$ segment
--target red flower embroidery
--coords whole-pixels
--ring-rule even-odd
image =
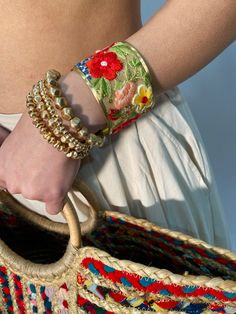
[[[119,117],[119,112],[120,110],[110,108],[108,115],[108,118],[112,121],[114,121],[118,119]]]
[[[117,57],[116,53],[112,52],[107,52],[101,51],[95,54],[94,54],[93,58],[86,63],[86,66],[89,68],[91,76],[97,78],[104,77],[109,80],[112,80],[116,78],[116,75],[118,71],[120,71],[123,67],[123,65]]]
[[[132,119],[126,121],[122,123],[117,127],[112,130],[112,134],[118,133],[120,130],[129,125],[139,118],[141,115],[142,114],[137,114],[134,118],[130,118]]]

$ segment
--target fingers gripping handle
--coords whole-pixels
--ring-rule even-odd
[[[63,211],[66,220],[68,224],[70,236],[70,241],[73,246],[77,248],[81,247],[81,230],[80,225],[76,211],[71,201],[68,196],[66,196]],[[0,201],[10,208],[14,208],[17,212],[24,211],[25,213],[25,207],[19,202],[8,192],[4,191],[0,191]]]

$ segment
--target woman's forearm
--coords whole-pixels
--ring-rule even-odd
[[[200,70],[219,54],[236,39],[236,0],[198,0],[193,1],[185,0],[169,0],[141,29],[125,40],[134,46],[142,55],[149,67],[155,88],[160,93],[177,85]],[[80,78],[78,74],[71,72],[63,79],[63,89],[69,96],[76,113],[80,116],[83,115],[82,119],[92,132],[101,129],[105,124],[105,117],[100,107],[85,82]]]
[[[156,87],[161,91],[166,90],[177,85],[200,70],[219,54],[236,39],[236,0],[197,0],[193,1],[185,0],[169,0],[140,30],[126,40],[134,45],[142,54],[151,69],[155,82]]]

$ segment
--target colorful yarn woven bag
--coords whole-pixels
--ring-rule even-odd
[[[236,313],[236,254],[224,249],[213,246],[184,234],[159,227],[143,219],[139,219],[112,211],[101,210],[93,193],[86,185],[81,182],[75,184],[91,206],[88,208],[81,202],[82,211],[89,210],[92,224],[81,227],[69,196],[67,196],[63,212],[68,224],[55,223],[28,210],[6,192],[0,191],[0,313],[28,313],[73,313],[107,314],[122,313]]]

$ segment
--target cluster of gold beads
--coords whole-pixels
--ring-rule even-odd
[[[26,98],[26,104],[29,116],[31,117],[36,128],[39,128],[40,132],[47,141],[47,142],[51,144],[59,151],[63,151],[67,157],[74,159],[81,159],[87,156],[91,148],[95,146],[103,147],[105,138],[88,132],[87,128],[83,127],[79,118],[74,115],[72,110],[68,105],[65,97],[63,97],[57,81],[60,77],[60,73],[54,69],[47,71],[45,80],[40,80],[37,84],[33,85],[32,89],[28,94]],[[75,136],[72,135],[63,123],[62,119],[69,121],[71,126],[76,132]],[[54,106],[61,111],[61,118],[57,113]]]

